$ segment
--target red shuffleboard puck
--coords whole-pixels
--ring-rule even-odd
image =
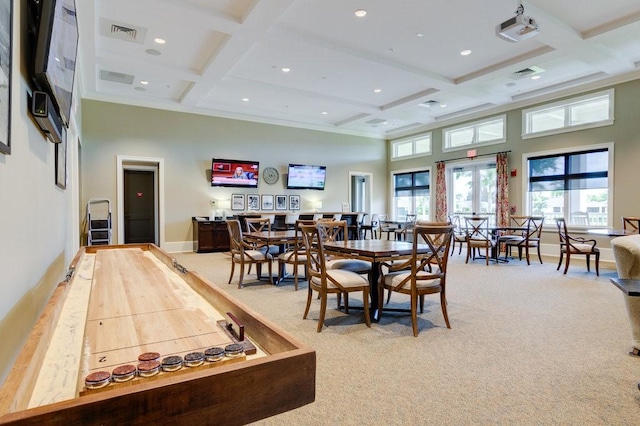
[[[160,358],[160,353],[156,352],[147,352],[140,355],[139,355],[138,359],[140,362],[151,361],[158,361]]]
[[[115,382],[125,382],[130,380],[134,378],[137,372],[137,368],[133,365],[122,365],[115,368],[112,372],[112,380]]]
[[[100,371],[91,373],[85,377],[85,386],[89,389],[98,389],[106,386],[110,383],[111,377],[111,373],[104,371]]]
[[[161,366],[160,361],[148,361],[140,362],[137,367],[138,373],[140,377],[151,377],[159,373]]]

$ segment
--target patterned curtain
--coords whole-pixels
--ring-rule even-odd
[[[496,160],[497,164],[496,165],[497,177],[496,224],[499,226],[509,226],[509,212],[508,181],[509,176],[508,167],[508,157],[507,153],[503,152],[497,154]]]
[[[448,211],[447,206],[445,170],[445,162],[436,162],[437,169],[436,182],[436,208],[435,221],[442,222],[446,222],[448,219],[447,215]]]

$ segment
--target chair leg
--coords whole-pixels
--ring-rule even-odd
[[[298,289],[298,263],[294,262],[293,266],[294,282],[294,290],[297,291]]]
[[[235,266],[235,261],[234,263],[232,259],[231,267],[231,271],[228,283],[229,285],[231,282],[233,277]]]
[[[322,331],[325,316],[327,304],[327,294],[323,294],[321,298],[321,304],[318,323],[317,331],[318,333]]]
[[[468,246],[467,245],[467,250],[465,263],[468,263],[471,252],[472,249]]]
[[[344,293],[344,301],[345,313],[348,313],[349,311],[349,295],[348,293]]]
[[[570,261],[570,257],[569,250],[567,250],[566,260],[565,261],[565,265],[564,274],[566,274],[568,270]]]
[[[444,292],[440,293],[441,304],[443,315],[447,328],[451,328],[448,317],[446,296]]]
[[[543,263],[542,259],[541,259],[540,242],[538,242],[537,251],[538,257],[541,264]]]
[[[590,255],[587,254],[586,257],[586,261],[587,271],[590,272]]]
[[[417,312],[417,307],[418,301],[413,294],[412,296],[411,294],[411,312],[412,326],[414,338],[418,336]]]
[[[272,267],[273,262],[271,260],[269,261],[268,262],[268,274],[269,272],[268,278],[271,284],[272,283],[273,285],[273,280]]]
[[[563,253],[561,250],[560,254],[559,261],[557,268],[557,270],[559,270],[563,260]]]
[[[303,315],[303,319],[306,319],[309,311],[312,299],[312,295],[313,291],[311,288],[311,286],[309,286],[308,289],[308,293],[307,302],[304,314]]]
[[[240,263],[240,271],[238,285],[238,289],[242,288],[243,281],[244,275],[244,263]]]
[[[595,259],[596,275],[599,276],[599,256],[600,256],[599,252],[596,252],[595,255]]]
[[[371,327],[371,323],[369,311],[369,298],[368,289],[365,288],[363,291],[363,311],[364,315],[365,323],[367,327]]]

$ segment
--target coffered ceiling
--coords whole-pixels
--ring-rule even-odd
[[[101,0],[90,1],[76,0],[80,37],[77,78],[82,98],[382,138],[401,136],[466,117],[525,104],[559,93],[640,77],[640,2],[636,0],[534,0],[523,2],[524,15],[536,19],[540,34],[513,44],[496,36],[495,26],[515,16],[519,1],[505,0]],[[363,18],[354,14],[360,8],[367,12]]]

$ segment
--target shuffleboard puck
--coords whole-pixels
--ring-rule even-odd
[[[151,361],[158,361],[160,358],[160,353],[156,352],[147,352],[140,355],[139,355],[138,359],[140,362]]]
[[[189,353],[184,356],[184,365],[188,367],[196,367],[201,365],[204,363],[205,355],[204,353],[200,352],[191,352],[193,353]]]
[[[162,363],[162,370],[168,372],[176,371],[180,369],[183,365],[183,358],[180,356],[174,355],[176,356],[170,356],[163,358]]]
[[[150,377],[154,376],[159,373],[161,366],[160,361],[148,361],[140,362],[137,367],[138,373],[140,377]]]
[[[130,380],[134,378],[137,372],[137,368],[133,365],[128,364],[126,365],[122,365],[115,368],[112,372],[112,380],[115,382],[125,382]]]
[[[216,362],[221,360],[224,358],[225,352],[224,348],[218,347],[214,347],[206,349],[204,353],[207,361],[210,362]]]
[[[232,358],[242,356],[244,352],[244,348],[243,345],[237,343],[233,343],[226,346],[225,347],[225,356]]]
[[[106,386],[110,383],[111,377],[111,373],[104,371],[99,371],[97,372],[91,373],[85,377],[85,385],[87,389],[98,389]]]

